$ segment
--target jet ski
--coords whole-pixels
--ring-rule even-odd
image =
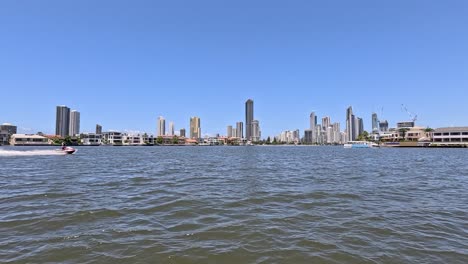
[[[64,147],[66,148],[62,148],[62,151],[66,154],[72,154],[76,152],[76,149],[75,149],[71,147]]]

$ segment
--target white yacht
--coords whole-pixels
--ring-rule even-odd
[[[379,147],[379,145],[375,143],[366,141],[350,141],[345,144],[344,143],[344,148],[372,148]]]

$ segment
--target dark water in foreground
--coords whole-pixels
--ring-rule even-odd
[[[468,149],[343,149],[339,147],[81,147],[75,155],[56,155],[51,149],[41,148],[37,151],[18,153],[29,148],[0,148],[0,263],[7,263],[468,263]]]

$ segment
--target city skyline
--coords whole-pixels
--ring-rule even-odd
[[[338,132],[344,133],[345,141],[349,141],[356,140],[359,135],[366,131],[370,134],[388,131],[389,128],[394,128],[398,127],[403,123],[412,123],[413,126],[424,127],[415,122],[417,118],[408,113],[414,119],[397,121],[393,125],[389,125],[388,120],[380,118],[377,113],[372,112],[370,120],[372,126],[368,127],[364,127],[364,121],[367,118],[357,117],[353,112],[353,106],[349,106],[346,111],[346,117],[345,128],[342,132],[340,129],[340,122],[331,122],[331,117],[326,115],[322,117],[322,123],[317,122],[318,117],[315,112],[311,112],[309,116],[309,127],[301,128],[295,128],[294,131],[300,131],[300,138],[310,136],[312,142],[318,143],[316,139],[317,135],[323,132],[327,134],[327,128],[332,129],[333,133]],[[244,131],[243,121],[236,122],[236,126],[228,125],[224,131],[218,131],[212,134],[201,134],[200,117],[190,117],[189,124],[190,138],[198,138],[217,135],[243,138],[250,141],[257,141],[261,139],[261,131],[258,120],[254,119],[253,114],[253,99],[248,99],[245,103],[245,111],[246,121],[248,121],[248,116],[252,118],[251,124],[252,134],[251,139],[247,139],[247,127]],[[92,131],[80,131],[80,112],[71,109],[65,105],[60,105],[56,107],[56,135],[64,137],[68,135],[77,134],[81,132],[92,133]],[[145,133],[156,136],[169,136],[182,135],[182,129],[185,133],[185,128],[181,128],[177,135],[175,132],[174,121],[169,121],[169,130],[166,130],[165,117],[159,116],[156,123],[156,133],[137,130],[128,130],[102,129],[102,125],[96,124],[95,128],[96,134],[98,131],[119,131],[131,134],[141,134]],[[280,133],[269,135],[265,135],[265,137],[275,137],[286,131],[293,131],[283,129]],[[306,135],[307,131],[312,131],[310,135]],[[45,133],[42,131],[37,131],[33,133]],[[441,126],[445,128],[451,126]],[[20,129],[19,133],[24,133]]]
[[[196,115],[203,119],[203,134],[225,133],[226,125],[242,121],[247,129],[243,103],[248,98],[255,99],[255,119],[260,121],[262,137],[276,135],[287,129],[306,130],[310,126],[304,117],[314,111],[318,117],[328,116],[344,128],[346,108],[352,104],[355,115],[362,117],[367,131],[371,131],[371,114],[375,112],[392,127],[397,122],[412,119],[399,107],[404,104],[418,116],[417,125],[433,127],[458,126],[466,125],[468,49],[467,2],[440,3],[423,1],[393,1],[389,3],[366,1],[336,5],[329,3],[305,2],[284,6],[276,2],[197,3],[147,3],[134,4],[103,1],[92,4],[85,2],[54,2],[50,4],[5,2],[0,9],[0,32],[6,41],[0,42],[0,69],[5,77],[0,80],[2,92],[18,91],[36,96],[21,96],[21,108],[15,100],[3,100],[2,104],[8,111],[3,111],[0,122],[17,124],[19,132],[54,134],[54,110],[50,107],[62,104],[74,106],[80,111],[81,131],[93,131],[97,122],[108,130],[154,132],[155,118],[162,115],[173,121],[176,127],[189,129],[188,118]],[[108,20],[103,10],[111,12],[116,19]]]

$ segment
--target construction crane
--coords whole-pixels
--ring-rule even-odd
[[[402,110],[406,112],[409,116],[412,122],[416,122],[417,118],[417,114],[414,114],[408,111],[407,107],[403,104],[401,104],[401,106]]]

